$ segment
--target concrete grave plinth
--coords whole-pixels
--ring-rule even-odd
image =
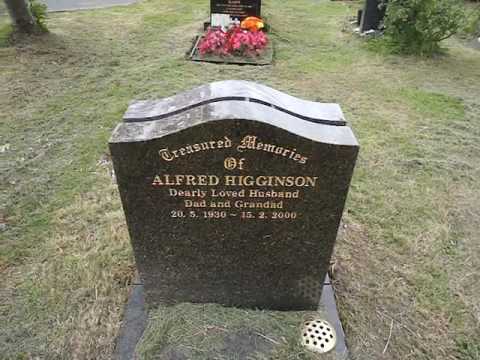
[[[345,360],[349,358],[349,354],[345,340],[345,336],[336,306],[333,288],[328,275],[323,285],[323,291],[317,311],[313,313],[305,313],[275,312],[271,313],[275,326],[263,324],[261,332],[257,330],[254,321],[248,319],[242,322],[241,326],[236,325],[233,329],[227,330],[231,326],[227,322],[221,327],[222,335],[219,339],[215,332],[199,334],[197,329],[201,328],[200,320],[196,325],[196,336],[186,338],[193,339],[198,336],[211,337],[207,342],[213,342],[217,344],[216,349],[200,349],[193,341],[180,344],[174,341],[163,343],[159,346],[155,343],[149,345],[158,349],[154,354],[150,353],[148,357],[165,360],[222,358],[229,359],[274,359],[276,353],[286,340],[283,332],[280,338],[273,333],[279,322],[291,322],[292,317],[296,319],[293,323],[296,328],[294,339],[289,339],[291,346],[295,346],[295,341],[300,342],[302,334],[300,326],[302,319],[306,320],[313,316],[327,320],[335,328],[336,338],[336,343],[334,350],[322,355],[322,359],[329,360]],[[144,358],[140,355],[143,343],[148,335],[159,330],[154,319],[149,319],[145,303],[143,284],[137,283],[131,286],[129,300],[126,306],[122,326],[115,345],[114,360],[128,360]],[[172,308],[169,318],[175,318],[176,308]],[[202,308],[196,307],[195,311],[201,312]],[[223,311],[221,307],[217,307],[216,311]],[[297,351],[303,351],[297,344]],[[179,329],[175,328],[175,333],[179,333]],[[209,308],[215,305],[207,304]],[[261,316],[266,316],[264,311]]]

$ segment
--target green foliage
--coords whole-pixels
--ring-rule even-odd
[[[11,24],[6,24],[4,25],[0,24],[0,48],[5,47],[7,47],[9,43],[10,36],[13,30],[13,26],[12,28]]]
[[[47,17],[47,5],[40,3],[36,0],[29,0],[29,9],[31,13],[34,18],[39,30],[42,32],[48,32],[48,28],[46,23]]]
[[[458,355],[458,359],[463,360],[474,360],[480,358],[480,344],[469,341],[468,337],[462,336],[456,340],[457,349]]]
[[[478,36],[480,36],[480,7],[478,6],[473,9],[469,10],[467,15],[466,18],[465,25],[463,26],[462,33],[469,35]]]
[[[403,53],[423,55],[432,55],[440,50],[439,43],[455,34],[461,27],[464,17],[464,10],[461,0],[389,0],[387,8],[385,22],[386,34],[389,41],[393,47]]]

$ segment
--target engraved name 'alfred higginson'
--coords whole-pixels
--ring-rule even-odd
[[[218,185],[229,186],[241,186],[252,187],[256,186],[263,187],[315,187],[317,183],[318,177],[306,176],[267,176],[263,175],[259,176],[243,175],[227,175],[223,176],[211,175],[175,174],[176,175],[166,174],[161,175],[155,175],[152,184],[154,186],[180,186],[184,185],[189,186],[214,186]]]
[[[257,136],[251,135],[246,135],[235,148],[239,152],[243,152],[248,150],[261,151],[267,152],[291,160],[300,164],[306,164],[309,158],[297,152],[297,149],[288,148],[274,144],[266,143],[262,142]],[[192,144],[173,150],[166,148],[159,150],[159,154],[162,160],[169,162],[174,160],[177,158],[203,151],[231,148],[234,146],[233,141],[226,136],[221,139]]]

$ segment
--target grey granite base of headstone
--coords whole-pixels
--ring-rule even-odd
[[[119,336],[117,337],[113,359],[120,360],[129,360],[134,359],[135,349],[147,325],[148,317],[145,305],[145,299],[143,285],[137,281],[131,285],[129,297],[128,301],[125,307],[122,324]]]
[[[145,302],[143,285],[137,282],[131,286],[129,299],[126,305],[121,329],[117,338],[113,360],[130,360],[137,359],[136,349],[148,324],[148,316]],[[328,275],[327,274],[323,287],[320,303],[317,311],[319,316],[329,322],[334,326],[337,336],[337,343],[335,348],[332,352],[323,355],[325,359],[346,360],[350,357],[346,344],[344,331],[339,317],[334,294],[334,290]],[[175,348],[169,348],[162,352],[162,359],[169,360],[177,359]],[[256,354],[260,354],[268,358],[269,353],[273,351],[273,346],[256,346]],[[242,359],[241,354],[234,352],[243,350],[241,344],[234,344],[234,346],[229,347],[231,352],[231,358],[237,358]],[[234,342],[242,340],[231,338]],[[246,333],[250,329],[245,329]]]
[[[187,58],[192,61],[199,62],[205,62],[221,64],[251,65],[269,65],[273,63],[274,49],[271,39],[268,44],[263,53],[259,55],[254,57],[240,56],[218,56],[209,54],[203,55],[199,54],[198,45],[203,36],[198,36],[193,43],[193,46],[189,52]]]

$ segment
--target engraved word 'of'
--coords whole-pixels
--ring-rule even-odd
[[[242,170],[244,169],[243,167],[245,160],[245,158],[238,159],[231,157],[224,159],[224,165],[225,169],[229,170],[240,169],[238,170]]]

